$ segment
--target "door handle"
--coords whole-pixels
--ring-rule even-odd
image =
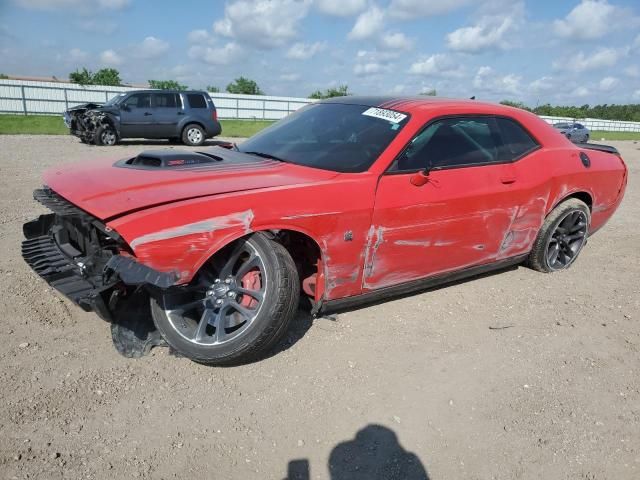
[[[183,112],[177,112],[177,115],[185,115],[185,113]]]
[[[146,112],[145,111],[144,116],[151,116],[152,114],[153,113]]]
[[[511,184],[515,183],[516,179],[515,176],[503,176],[500,178],[500,182],[504,184]]]

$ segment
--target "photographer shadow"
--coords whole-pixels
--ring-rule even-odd
[[[371,424],[358,431],[354,439],[336,445],[331,452],[328,464],[331,480],[430,480],[428,474],[420,459],[414,453],[406,451],[400,444],[396,434],[390,429],[380,425]],[[310,480],[309,462],[306,458],[289,461],[286,480]]]

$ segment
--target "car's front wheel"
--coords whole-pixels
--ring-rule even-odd
[[[575,198],[570,198],[560,204],[548,215],[539,232],[529,256],[528,263],[531,268],[543,272],[552,272],[569,268],[577,258],[587,240],[590,222],[590,211],[588,206],[580,200]]]
[[[203,128],[196,124],[189,124],[184,128],[182,136],[183,143],[190,146],[199,146],[203,144],[206,138]]]
[[[105,124],[98,127],[96,131],[95,138],[95,142],[97,145],[112,146],[116,144],[118,139],[117,134],[114,128],[111,125]]]
[[[295,264],[285,248],[262,233],[257,233],[240,240],[218,252],[210,261],[205,264],[189,286],[165,291],[151,298],[151,310],[157,327],[169,345],[181,354],[195,361],[213,365],[225,365],[248,362],[259,357],[272,347],[286,331],[297,309],[299,297],[299,280]]]

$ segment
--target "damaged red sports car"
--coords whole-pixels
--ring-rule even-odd
[[[95,161],[52,169],[44,174],[45,187],[36,191],[34,197],[53,212],[24,225],[23,256],[38,274],[78,305],[114,322],[116,344],[140,337],[135,326],[149,307],[160,338],[179,353],[199,362],[220,365],[250,361],[268,351],[286,331],[303,296],[309,298],[314,314],[423,288],[522,262],[543,273],[567,269],[576,259],[588,238],[609,220],[623,198],[628,171],[615,148],[590,144],[575,145],[535,115],[519,109],[473,101],[415,98],[341,97],[308,105],[239,145],[212,146],[194,151],[147,151],[129,159]]]

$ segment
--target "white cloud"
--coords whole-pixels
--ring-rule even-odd
[[[323,13],[330,15],[347,17],[355,15],[363,11],[367,5],[367,0],[316,0],[315,4],[317,9]]]
[[[303,60],[311,58],[317,54],[323,51],[327,48],[327,42],[317,42],[312,44],[296,43],[290,47],[285,56],[290,59]]]
[[[169,43],[152,36],[148,36],[141,43],[134,46],[132,52],[133,55],[139,58],[148,59],[160,57],[169,50]]]
[[[226,5],[224,18],[214,23],[214,30],[217,34],[235,39],[237,42],[260,48],[275,48],[283,45],[297,36],[298,22],[306,16],[312,0],[237,0]]]
[[[469,53],[475,53],[490,49],[509,49],[514,43],[507,38],[511,33],[516,32],[522,23],[524,16],[524,4],[518,1],[505,10],[496,14],[492,14],[482,15],[474,25],[460,28],[446,35],[446,39],[448,47],[453,50]]]
[[[198,29],[189,32],[187,38],[190,43],[203,43],[209,41],[211,37],[207,30],[202,29]]]
[[[409,74],[428,76],[453,77],[461,77],[463,74],[463,67],[448,55],[444,54],[435,54],[415,62],[409,67]]]
[[[112,66],[116,66],[121,65],[123,61],[122,57],[113,50],[109,49],[102,52],[99,57],[101,63]]]
[[[348,38],[355,40],[359,40],[367,38],[378,32],[382,29],[384,22],[384,11],[375,5],[368,9],[358,17],[352,29],[348,34]]]
[[[374,62],[367,62],[369,63],[356,64],[354,68],[354,73],[358,76],[362,76],[373,75],[381,73],[388,71],[389,67],[380,63]]]
[[[614,77],[608,76],[604,78],[599,82],[599,86],[602,91],[610,91],[614,88],[619,84],[619,80]]]
[[[632,98],[635,100],[640,100],[640,89],[636,90],[635,91],[632,95]]]
[[[582,86],[575,89],[574,94],[575,97],[580,97],[578,98],[587,97],[591,95],[591,94],[590,90],[586,87]]]
[[[446,14],[452,11],[474,3],[473,0],[450,0],[446,1],[412,0],[392,0],[389,6],[389,14],[394,17],[409,20],[418,17],[425,17]]]
[[[404,33],[396,33],[386,32],[381,38],[380,43],[382,47],[395,50],[410,50],[413,46],[413,41],[407,37]]]
[[[86,61],[88,58],[88,53],[82,50],[77,48],[74,48],[69,51],[68,57],[69,61],[74,62],[79,62]]]
[[[609,4],[607,0],[584,0],[579,4],[562,20],[555,20],[553,24],[554,30],[556,34],[562,37],[577,39],[591,39],[600,38],[615,31],[615,25],[618,15],[619,9],[613,5]]]
[[[547,92],[552,91],[555,87],[554,79],[549,76],[544,76],[531,82],[529,85],[530,90],[535,93]]]
[[[13,0],[13,3],[20,7],[28,9],[39,10],[77,9],[81,11],[95,10],[97,8],[107,10],[119,10],[129,5],[130,0]]]
[[[406,85],[402,84],[398,84],[391,88],[390,92],[393,94],[401,94],[405,92],[406,90]]]
[[[484,66],[479,68],[473,80],[473,86],[480,91],[487,92],[498,95],[506,95],[504,94],[518,95],[522,94],[521,82],[522,78],[514,74],[508,74],[503,76],[498,74],[489,66]]]
[[[640,77],[640,69],[637,65],[633,65],[624,69],[624,73],[628,76],[634,78]]]
[[[281,80],[287,82],[293,82],[297,81],[301,78],[300,74],[296,73],[290,73],[286,74],[281,74],[280,77]]]
[[[227,65],[235,62],[243,53],[243,49],[237,44],[233,42],[230,42],[221,47],[216,47],[197,45],[190,47],[188,51],[188,55],[191,59],[203,61],[203,62],[214,65]]]
[[[553,65],[556,69],[576,72],[578,73],[586,71],[599,69],[614,66],[622,55],[620,52],[612,48],[600,48],[588,57],[582,52],[572,55],[564,59],[555,61]]]

